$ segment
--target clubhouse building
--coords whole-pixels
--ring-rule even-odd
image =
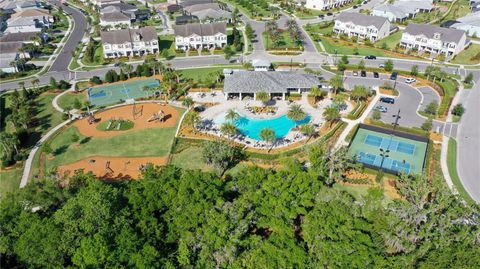
[[[248,96],[253,99],[256,99],[256,93],[263,91],[269,93],[271,98],[285,100],[290,93],[300,93],[308,91],[313,87],[318,87],[320,84],[318,77],[310,74],[299,74],[291,72],[286,72],[276,71],[272,72],[258,71],[230,70],[225,70],[224,92],[226,99],[242,99]]]

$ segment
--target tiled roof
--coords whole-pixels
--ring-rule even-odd
[[[319,84],[319,80],[316,76],[309,74],[300,74],[289,72],[282,72],[278,71],[272,72],[250,71],[237,71],[239,72],[234,72],[230,75],[225,77],[224,88],[224,92],[231,93],[255,93],[261,91],[265,91],[269,93],[287,93],[287,89],[306,88],[310,88]]]
[[[101,15],[101,21],[113,22],[122,21],[130,21],[130,17],[126,15],[121,12],[114,12],[110,13],[105,13]]]
[[[411,23],[405,28],[404,32],[414,36],[421,35],[431,39],[433,38],[435,33],[440,33],[440,40],[447,42],[453,42],[458,43],[465,34],[465,31],[461,30],[445,28],[432,25],[424,24],[417,24]]]
[[[343,12],[335,19],[345,23],[347,22],[351,22],[355,24],[355,25],[370,26],[374,26],[378,29],[379,29],[388,21],[386,18],[377,16],[371,16],[363,14],[357,13],[347,12]]]
[[[11,18],[24,17],[37,17],[48,16],[52,17],[48,10],[44,9],[27,9],[29,10],[24,10],[13,14],[12,13]]]
[[[37,32],[21,32],[19,33],[10,33],[0,37],[0,42],[20,42],[31,41],[31,39],[37,35]]]
[[[191,34],[196,34],[200,36],[211,36],[220,33],[226,34],[226,23],[213,23],[205,24],[193,23],[195,24],[178,25],[174,26],[174,31],[176,36],[180,36],[187,37],[193,35]]]
[[[103,43],[114,44],[123,44],[127,42],[133,42],[134,35],[139,34],[142,40],[147,41],[157,40],[158,36],[156,32],[155,27],[151,26],[135,29],[126,29],[110,31],[103,31],[100,33],[101,37]]]

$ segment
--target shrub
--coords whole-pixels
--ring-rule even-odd
[[[465,110],[465,109],[461,103],[458,104],[453,107],[455,108],[453,108],[451,113],[456,116],[460,116],[460,117],[464,114]]]
[[[425,109],[424,112],[431,115],[436,115],[438,110],[438,106],[437,102],[433,101],[429,103]]]
[[[90,78],[89,82],[93,83],[99,85],[97,84],[101,84],[103,83],[101,79],[97,76],[92,76],[94,77]]]
[[[433,120],[430,118],[428,119],[422,124],[421,129],[425,131],[431,131],[431,130],[433,126]]]

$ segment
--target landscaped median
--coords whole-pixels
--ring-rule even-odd
[[[470,196],[463,186],[463,185],[458,174],[457,167],[457,143],[455,139],[449,137],[448,146],[447,159],[447,163],[449,174],[453,184],[454,184],[455,188],[463,199],[469,202],[474,203],[473,199]]]

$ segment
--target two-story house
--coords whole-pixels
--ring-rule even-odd
[[[438,26],[423,24],[415,24],[411,23],[405,28],[400,41],[400,46],[409,49],[426,52],[434,54],[439,54],[441,53],[448,57],[452,57],[462,51],[466,46],[466,35],[465,31],[461,30],[438,27]]]
[[[7,27],[4,33],[13,33],[36,32],[40,32],[44,28],[49,28],[54,21],[53,17],[48,10],[44,9],[28,9],[13,14],[7,21]]]
[[[345,34],[349,37],[356,37],[363,40],[368,39],[373,42],[377,41],[389,35],[390,33],[391,25],[388,19],[381,17],[373,16],[357,13],[343,12],[336,18],[333,30],[337,34]]]
[[[210,49],[218,47],[224,47],[227,43],[226,23],[218,23],[202,24],[196,23],[194,24],[178,25],[174,26],[175,38],[175,45],[177,50],[201,49],[204,48]]]
[[[110,31],[101,31],[101,39],[103,44],[104,54],[105,58],[127,57],[138,56],[142,56],[146,54],[155,54],[159,52],[159,43],[155,27],[151,26],[135,29],[126,29]]]
[[[326,10],[334,8],[340,7],[349,3],[353,1],[351,0],[306,0],[305,5],[306,8],[318,10]]]

